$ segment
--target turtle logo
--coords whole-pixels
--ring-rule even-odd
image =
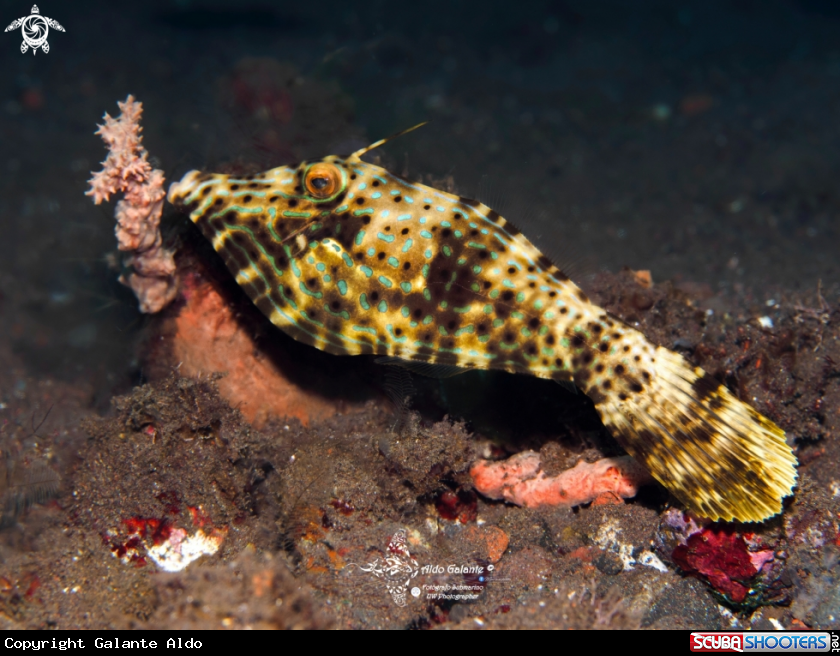
[[[61,32],[65,32],[63,26],[53,19],[42,16],[37,5],[33,5],[30,15],[17,19],[10,24],[4,31],[7,32],[21,28],[23,39],[21,46],[21,52],[25,54],[31,46],[34,55],[39,47],[42,48],[45,53],[49,53],[49,45],[47,41],[47,37],[50,27]]]
[[[406,606],[406,593],[412,579],[416,577],[420,570],[418,563],[411,555],[406,544],[407,530],[401,528],[393,535],[388,547],[386,558],[378,558],[364,566],[349,562],[348,566],[357,566],[360,571],[374,574],[378,578],[383,579],[387,590],[391,595],[397,606],[402,607]],[[412,596],[419,597],[419,591],[416,595],[412,589]]]

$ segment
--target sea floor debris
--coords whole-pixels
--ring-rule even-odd
[[[268,590],[272,581],[296,577],[330,608],[325,617],[302,622],[353,627],[516,626],[541,621],[539,608],[562,616],[561,626],[658,626],[671,617],[664,601],[675,587],[683,590],[681,622],[708,628],[725,618],[683,574],[708,583],[720,600],[743,613],[757,606],[789,599],[785,563],[797,561],[781,547],[781,537],[701,526],[676,546],[651,553],[650,544],[666,545],[657,516],[668,498],[660,491],[624,505],[650,479],[635,463],[581,429],[592,409],[578,399],[566,406],[575,408],[546,462],[521,441],[529,425],[492,435],[494,457],[513,452],[507,461],[475,460],[489,443],[449,420],[433,423],[413,413],[396,434],[384,405],[369,391],[327,399],[324,373],[306,380],[285,375],[310,358],[326,370],[329,357],[292,348],[188,248],[182,265],[191,269],[178,277],[159,230],[162,175],[151,168],[139,137],[139,104],[128,97],[120,120],[108,118],[100,131],[113,148],[90,193],[99,201],[120,190],[128,193],[117,209],[121,249],[133,252],[134,275],[154,274],[160,293],[132,284],[146,311],[156,311],[174,297],[176,281],[181,280],[181,301],[150,324],[145,367],[156,381],[114,401],[114,417],[85,423],[90,439],[82,455],[95,465],[72,470],[72,498],[30,513],[44,516],[43,535],[62,527],[76,544],[72,563],[84,562],[113,583],[109,592],[96,589],[88,572],[67,564],[61,595],[93,594],[117,614],[93,617],[76,604],[31,605],[55,594],[46,574],[24,562],[3,578],[5,613],[12,625],[46,621],[57,610],[82,626],[136,625],[135,616],[154,616],[151,591],[160,584],[156,569],[195,580],[192,573],[253,560],[254,549],[283,561],[291,573],[275,567],[253,576],[254,591]],[[825,439],[825,397],[835,394],[837,347],[830,306],[818,289],[819,316],[806,313],[802,301],[787,304],[791,311],[771,318],[742,306],[732,313],[703,306],[708,297],[631,271],[618,276],[601,275],[590,284],[598,302],[666,347],[680,349],[797,436],[813,481],[826,476],[817,459],[838,445]],[[795,580],[797,615],[783,615],[773,621],[825,623],[825,574]],[[365,574],[398,534],[405,536],[404,551],[391,558],[415,586],[399,592],[399,610],[387,606],[397,597]],[[475,393],[442,381],[431,407],[456,409]],[[838,538],[816,538],[807,513],[788,531],[830,552]],[[213,623],[248,626],[255,620],[218,613]],[[159,256],[169,263],[162,270],[144,268],[139,259]],[[157,595],[176,605],[186,582]],[[479,424],[484,408],[472,400],[465,418]],[[298,625],[282,611],[269,621],[277,625]],[[836,522],[819,524],[820,529],[837,532]],[[525,507],[519,509],[492,501],[500,498]],[[557,459],[578,465],[558,471]],[[279,338],[283,346],[272,351],[269,342]],[[792,394],[796,404],[779,404]],[[488,389],[493,380],[474,381]]]
[[[692,344],[692,354],[782,421],[798,439],[803,482],[781,518],[761,525],[727,529],[689,521],[657,485],[643,487],[634,498],[605,505],[519,507],[476,494],[470,470],[477,460],[539,451],[544,472],[551,478],[581,459],[590,462],[619,456],[612,442],[593,430],[579,395],[565,395],[553,385],[528,389],[526,395],[539,402],[550,390],[557,429],[545,433],[543,419],[501,418],[492,437],[469,429],[486,411],[501,412],[489,389],[506,381],[476,377],[469,386],[457,381],[417,381],[417,404],[399,433],[392,432],[392,407],[375,393],[357,410],[303,423],[271,417],[256,428],[218,392],[222,378],[204,375],[200,381],[172,374],[115,399],[111,415],[97,418],[72,401],[78,393],[56,383],[49,387],[15,384],[14,356],[7,354],[0,382],[6,390],[24,390],[3,397],[4,435],[25,438],[31,431],[32,408],[56,406],[40,431],[39,447],[62,475],[62,492],[55,500],[22,514],[16,528],[1,532],[0,610],[6,627],[198,626],[338,626],[356,628],[473,628],[542,626],[749,627],[831,627],[840,502],[836,492],[837,415],[829,410],[814,424],[815,398],[827,404],[838,394],[835,371],[825,357],[840,359],[835,325],[795,323],[795,310],[777,315],[773,332],[752,323],[747,307],[709,315],[697,300],[665,283],[642,289],[630,275],[600,275],[592,288],[615,313],[643,324],[661,340]],[[417,572],[399,608],[380,579],[357,568],[387,555],[389,542],[400,529]],[[211,536],[214,529],[227,531],[218,548],[177,572],[165,573],[147,553],[156,546],[173,553],[199,531]],[[707,557],[709,536],[717,536],[743,557],[738,572]],[[757,607],[737,602],[739,584],[760,592],[767,603],[789,600],[790,604]],[[68,444],[60,436],[83,419],[84,433]],[[441,416],[454,408],[465,408],[467,424]],[[634,300],[641,289],[652,301],[643,312]],[[186,598],[200,599],[211,610],[197,614]],[[226,592],[208,597],[207,581],[216,581]],[[813,351],[818,331],[824,331],[820,351]],[[444,598],[443,594],[477,595],[473,598]]]

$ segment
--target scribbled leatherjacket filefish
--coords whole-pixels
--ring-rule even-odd
[[[795,459],[780,427],[734,397],[721,383],[677,354],[649,342],[642,334],[591,302],[579,288],[510,223],[487,205],[406,180],[360,158],[386,139],[346,157],[335,156],[240,177],[191,171],[169,189],[169,201],[186,207],[245,292],[272,322],[297,340],[336,355],[377,354],[408,368],[426,367],[447,376],[468,369],[497,369],[576,385],[592,398],[598,413],[615,438],[691,511],[716,520],[760,521],[778,513],[796,481]]]

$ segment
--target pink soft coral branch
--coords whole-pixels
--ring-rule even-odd
[[[101,171],[93,173],[87,195],[92,196],[95,205],[108,200],[113,194],[122,193],[124,197],[117,204],[115,214],[117,221],[116,232],[119,250],[131,253],[124,263],[132,268],[132,273],[120,277],[120,282],[132,288],[140,303],[140,311],[147,313],[158,312],[175,298],[177,291],[176,268],[173,253],[163,247],[159,226],[165,196],[163,171],[152,168],[148,160],[148,154],[142,143],[140,120],[142,113],[142,104],[129,95],[125,102],[117,102],[122,114],[115,119],[106,113],[102,124],[97,131],[110,149]]]

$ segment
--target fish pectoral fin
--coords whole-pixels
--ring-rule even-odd
[[[358,297],[358,292],[367,290],[370,286],[370,277],[363,272],[364,267],[354,266],[349,253],[336,240],[329,238],[324,238],[313,248],[309,248],[308,253],[312,255],[326,266],[329,271],[336,266],[335,279],[344,281],[351,291],[349,295]]]
[[[433,378],[447,378],[467,372],[470,370],[452,365],[444,365],[418,361],[404,360],[405,359],[389,356],[384,356],[376,359],[375,363],[388,366],[398,366],[417,374]]]

